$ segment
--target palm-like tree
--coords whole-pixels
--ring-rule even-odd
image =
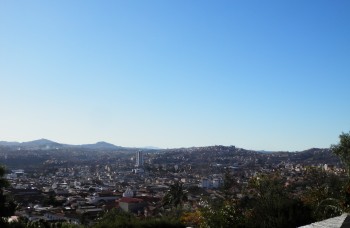
[[[177,181],[172,185],[170,185],[169,189],[163,199],[163,205],[167,205],[173,207],[175,207],[182,206],[185,201],[187,201],[187,191],[184,190],[183,185],[183,184]]]

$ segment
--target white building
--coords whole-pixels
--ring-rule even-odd
[[[128,187],[124,193],[123,192],[123,197],[125,197],[132,198],[134,196],[134,192]]]
[[[142,167],[144,162],[143,157],[142,151],[138,151],[136,155],[136,167]]]

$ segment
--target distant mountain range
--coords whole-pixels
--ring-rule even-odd
[[[59,143],[46,139],[38,139],[40,140],[36,140],[27,142],[12,142],[0,141],[0,146],[13,148],[17,149],[36,150],[46,150],[53,149],[74,148],[79,148],[103,150],[111,150],[120,149],[124,147],[117,146],[106,142],[98,142],[94,144],[73,145],[67,144],[63,144]]]
[[[229,147],[223,146],[212,146],[200,147],[182,148],[164,149],[151,146],[139,147],[140,148],[132,147],[127,147],[117,146],[113,144],[107,142],[101,141],[94,144],[85,144],[79,145],[63,144],[46,139],[39,139],[34,141],[22,142],[14,142],[0,141],[0,148],[6,148],[12,150],[44,150],[73,149],[78,148],[76,149],[98,150],[102,150],[109,151],[116,150],[120,151],[121,150],[131,151],[140,150],[147,150],[156,152],[159,151],[165,152],[166,151],[203,151],[212,150],[212,148],[224,148],[228,149],[232,147],[235,148],[234,146]],[[271,153],[275,154],[280,153],[287,152],[289,151],[272,151],[256,150],[258,151],[251,150],[247,150],[263,154],[271,154]],[[311,149],[299,152],[307,152],[317,150],[323,151],[327,151],[330,149],[321,149],[311,148]]]
[[[141,150],[150,153],[157,153],[158,162],[171,160],[176,161],[181,157],[188,162],[201,162],[206,165],[212,162],[223,164],[234,164],[241,161],[248,161],[255,164],[269,164],[273,166],[280,164],[282,162],[307,165],[320,165],[327,164],[341,166],[341,162],[337,156],[333,154],[329,148],[312,148],[307,150],[295,152],[281,151],[263,151],[247,150],[242,148],[238,148],[234,146],[224,146],[220,145],[200,147],[179,148],[167,149],[150,149],[154,147],[133,148],[117,146],[106,142],[98,142],[94,144],[72,145],[59,143],[45,139],[41,139],[27,142],[10,142],[0,141],[0,164],[4,164],[10,167],[22,168],[24,164],[38,164],[52,158],[67,160],[71,159],[75,162],[81,162],[83,157],[83,162],[96,159],[96,154],[102,154],[107,156],[99,159],[108,159],[112,156],[131,153]]]
[[[138,148],[133,148],[118,146],[115,145],[107,142],[101,141],[94,144],[86,144],[78,145],[64,144],[56,142],[46,139],[37,139],[39,140],[35,140],[26,142],[14,142],[0,141],[0,147],[5,147],[10,149],[14,149],[19,150],[17,149],[30,150],[50,150],[55,149],[74,148],[78,148],[94,150],[110,150],[131,149],[156,150],[160,150],[160,148],[155,147],[151,146],[147,146]]]

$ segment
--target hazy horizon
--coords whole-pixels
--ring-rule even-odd
[[[184,147],[185,146],[174,147],[170,147],[164,148],[151,145],[142,146],[136,147],[132,146],[122,145],[111,143],[107,141],[103,140],[92,142],[74,143],[70,143],[62,142],[55,140],[45,138],[41,138],[39,139],[35,139],[23,141],[13,140],[15,141],[11,141],[1,140],[0,138],[0,142],[15,143],[24,143],[42,140],[47,140],[56,143],[64,145],[70,145],[74,146],[85,145],[101,143],[107,143],[111,144],[115,146],[118,146],[126,148],[145,148],[166,149],[176,149],[185,148],[200,147],[221,146],[229,147],[232,146],[243,149],[248,150],[258,151],[273,152],[296,152],[303,151],[316,148],[317,149],[327,149],[330,147],[322,147],[324,148],[316,147],[312,147],[299,150],[295,151],[285,150],[271,150],[257,149],[245,148],[235,145],[223,145],[219,144],[196,146],[196,145]]]
[[[120,146],[133,147],[153,146],[163,148],[171,148],[218,145],[232,145],[247,149],[273,151],[299,151],[315,147],[326,148],[338,141],[339,133],[350,131],[350,95],[349,91],[350,79],[350,1],[340,1],[170,1],[65,1],[54,2],[36,1],[0,1],[0,108],[0,141],[28,141],[44,138],[69,144],[80,144],[104,141]]]

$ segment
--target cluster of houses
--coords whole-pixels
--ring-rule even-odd
[[[169,174],[160,177],[149,172],[145,172],[143,166],[143,157],[138,157],[135,167],[132,167],[128,170],[121,170],[117,171],[114,167],[106,165],[102,166],[98,165],[93,168],[86,166],[67,167],[55,169],[55,172],[28,174],[23,170],[13,170],[7,177],[11,184],[11,188],[7,188],[7,192],[12,195],[19,204],[19,209],[16,213],[17,216],[25,217],[30,221],[46,221],[50,222],[63,221],[78,224],[91,222],[106,211],[114,208],[120,210],[133,213],[142,217],[154,216],[160,213],[164,210],[162,199],[166,193],[170,185],[178,181],[183,183],[187,187],[199,187],[207,189],[215,188],[219,188],[222,181],[221,176],[216,176],[211,179],[189,175],[185,173],[177,173]],[[189,193],[189,201],[187,206],[191,207],[196,205],[200,197]],[[136,156],[143,156],[139,152]],[[135,172],[136,168],[140,172]]]
[[[224,173],[228,170],[233,176],[238,185],[246,185],[250,178],[261,173],[272,173],[277,170],[288,178],[289,183],[302,180],[306,166],[283,161],[273,166],[261,164],[258,159],[237,160],[229,166],[215,162],[205,165],[198,163],[191,163],[190,158],[174,153],[174,159],[168,156],[166,161],[157,154],[148,157],[147,164],[144,164],[143,154],[139,152],[136,155],[136,164],[126,160],[115,163],[83,165],[79,164],[70,166],[54,165],[59,163],[48,164],[49,169],[33,171],[27,173],[22,169],[14,170],[6,176],[12,187],[5,190],[11,194],[19,205],[19,209],[16,213],[17,216],[25,217],[30,221],[44,220],[49,222],[58,221],[64,221],[77,224],[86,224],[93,223],[94,219],[111,209],[115,209],[133,213],[138,216],[143,217],[156,216],[161,214],[167,209],[163,204],[162,200],[171,185],[177,181],[182,183],[188,194],[188,201],[184,207],[195,209],[199,205],[203,193],[208,197],[214,199],[222,196],[221,187],[226,179]],[[321,164],[321,168],[328,172],[342,173],[343,169],[330,165]],[[242,194],[237,188],[237,198]]]

